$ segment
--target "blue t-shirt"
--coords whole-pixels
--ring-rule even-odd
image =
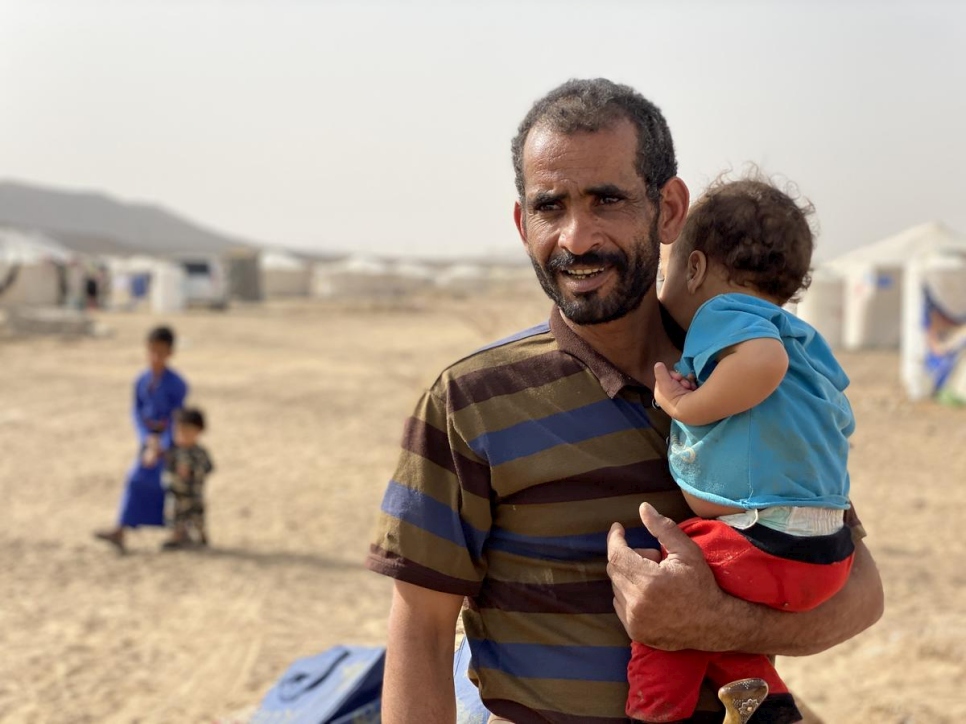
[[[732,293],[714,297],[699,308],[688,330],[682,357],[676,368],[684,375],[694,374],[699,386],[714,372],[717,355],[728,347],[756,338],[773,338],[782,341],[789,358],[788,371],[776,390],[761,403],[747,411],[707,425],[693,426],[672,422],[669,458],[671,470],[681,489],[701,499],[746,509],[783,505],[848,509],[849,478],[847,469],[848,439],[855,427],[851,407],[843,392],[849,381],[824,339],[809,325],[774,304],[749,295]]]

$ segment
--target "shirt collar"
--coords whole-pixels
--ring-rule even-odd
[[[616,397],[625,386],[650,392],[650,388],[621,371],[570,328],[564,319],[558,307],[554,306],[551,313],[549,323],[550,329],[561,351],[574,357],[592,372],[598,379],[605,393],[611,398]],[[673,344],[680,350],[683,346],[685,332],[662,306],[660,307],[662,323]]]

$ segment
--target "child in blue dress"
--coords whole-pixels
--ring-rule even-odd
[[[148,368],[136,378],[134,386],[133,420],[138,440],[138,455],[128,475],[116,527],[112,530],[95,532],[96,537],[113,545],[120,551],[124,550],[125,529],[143,526],[164,526],[165,492],[161,483],[164,454],[172,445],[172,426],[175,412],[183,407],[189,388],[182,377],[167,365],[174,351],[175,335],[169,327],[162,326],[151,330],[146,341]]]

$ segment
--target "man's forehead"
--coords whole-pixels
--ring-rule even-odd
[[[637,129],[630,119],[623,117],[615,117],[594,130],[581,128],[573,129],[560,128],[549,122],[539,122],[530,129],[524,144],[524,158],[530,153],[535,153],[548,146],[558,145],[564,143],[573,143],[590,144],[600,140],[611,143],[618,139],[627,143],[636,148],[637,142]]]
[[[598,130],[566,132],[544,125],[535,126],[528,135],[523,150],[523,175],[526,188],[551,186],[563,180],[592,184],[610,183],[633,184],[640,181],[637,169],[637,130],[629,120],[621,119]]]

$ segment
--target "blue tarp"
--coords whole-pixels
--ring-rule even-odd
[[[268,693],[251,720],[251,724],[366,724],[379,724],[385,653],[384,647],[364,647],[339,645],[320,654],[296,661]]]
[[[266,695],[259,708],[250,720],[250,724],[381,724],[381,692],[384,671],[385,647],[337,646],[320,654],[295,661]],[[490,715],[482,704],[477,687],[468,678],[470,651],[465,639],[454,656],[454,678],[456,691],[458,724],[485,724]]]

